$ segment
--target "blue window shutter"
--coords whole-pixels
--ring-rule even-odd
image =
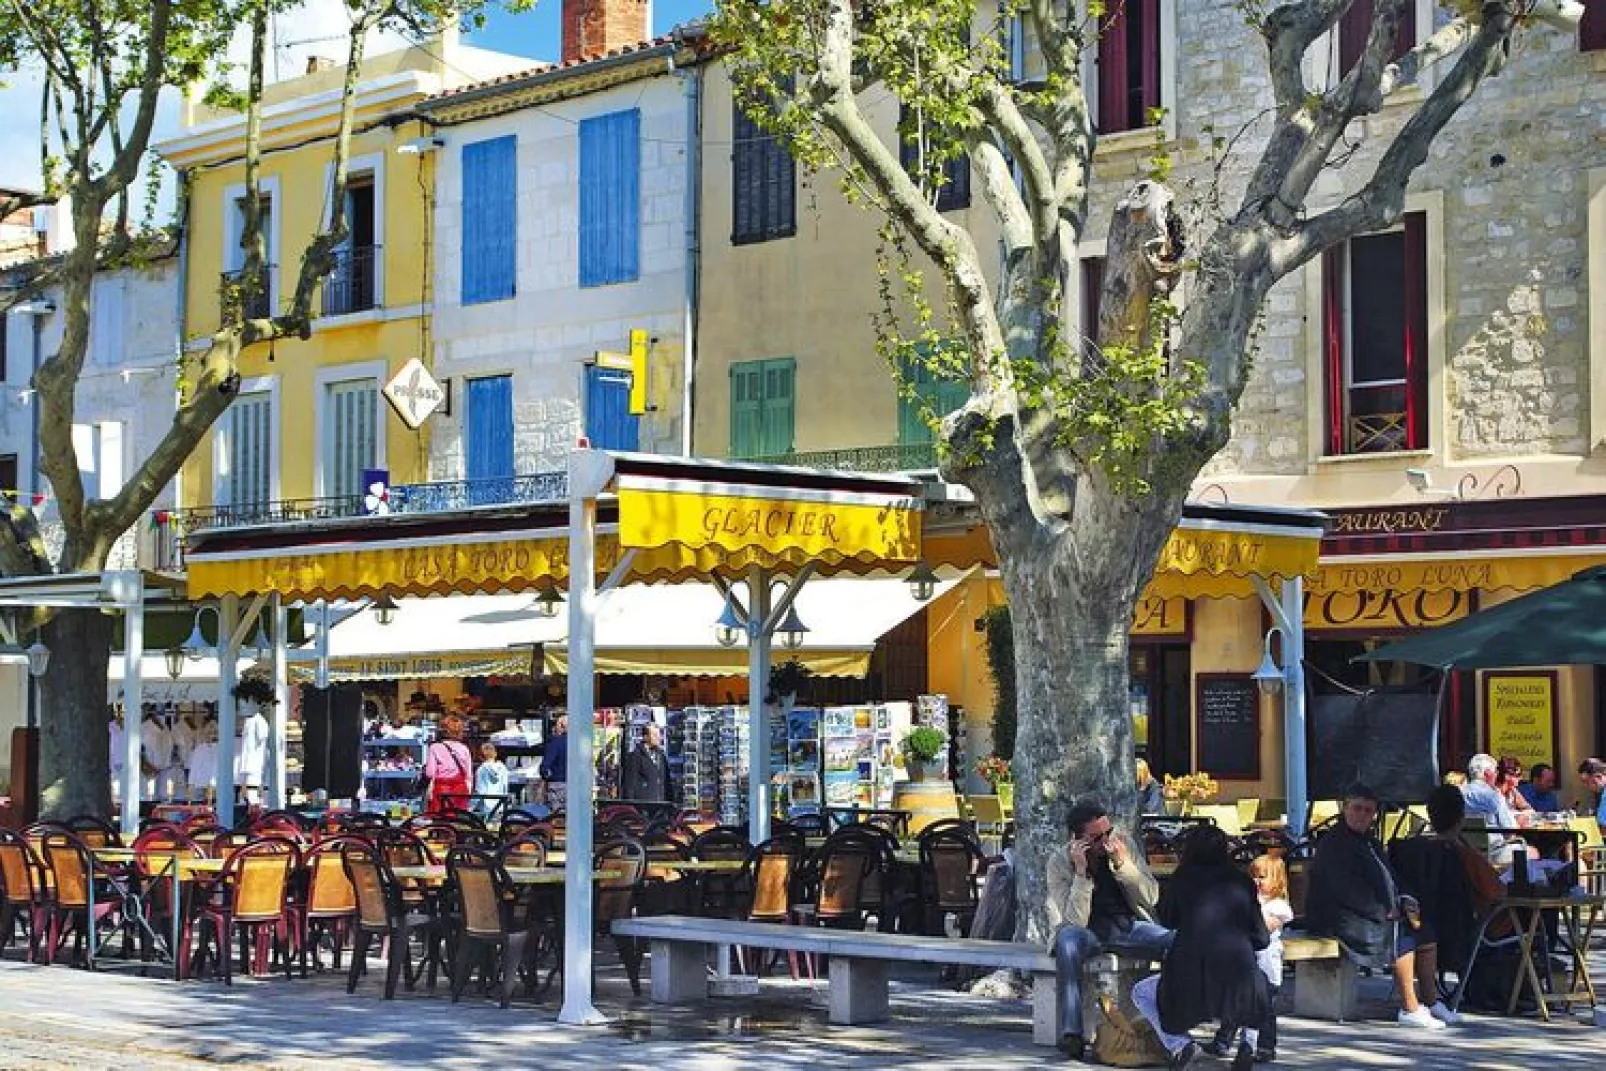
[[[462,305],[512,298],[516,289],[517,189],[516,138],[512,135],[463,145],[462,155]]]
[[[583,288],[636,280],[639,275],[640,187],[640,110],[633,109],[582,120],[579,126],[580,159],[579,178],[580,212],[579,258],[579,283]]]
[[[470,503],[476,505],[509,501],[512,496],[512,477],[515,473],[511,375],[468,379],[465,424],[465,476],[470,482],[469,493]]]
[[[629,412],[631,375],[628,371],[593,365],[586,369],[586,433],[592,447],[599,449],[633,451],[639,449],[639,418]]]

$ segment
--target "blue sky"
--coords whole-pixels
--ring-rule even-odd
[[[495,9],[490,14],[485,29],[471,38],[473,44],[490,49],[545,60],[557,60],[560,49],[560,0],[539,0],[534,10],[515,15]],[[706,15],[713,8],[713,0],[653,0],[653,36],[662,35],[675,26]]]

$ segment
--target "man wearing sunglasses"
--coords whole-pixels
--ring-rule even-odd
[[[1144,854],[1130,838],[1114,828],[1105,807],[1084,801],[1073,807],[1067,820],[1071,840],[1064,851],[1051,854],[1047,871],[1049,920],[1057,928],[1053,942],[1062,1025],[1061,1049],[1073,1060],[1083,1059],[1086,1040],[1082,1018],[1081,966],[1090,957],[1107,950],[1160,959],[1172,941],[1172,932],[1153,921],[1159,890],[1144,861]]]

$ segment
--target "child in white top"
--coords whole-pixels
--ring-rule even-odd
[[[1269,1062],[1275,1059],[1276,1037],[1275,1003],[1279,994],[1283,973],[1282,929],[1294,916],[1288,897],[1288,879],[1286,867],[1281,858],[1264,854],[1254,858],[1249,867],[1249,873],[1255,884],[1263,915],[1270,937],[1268,947],[1256,953],[1257,964],[1268,980],[1270,992],[1269,1013],[1259,1030],[1247,1028],[1243,1031],[1245,1043],[1255,1051],[1256,1062]],[[1232,1030],[1224,1026],[1219,1028],[1213,1040],[1203,1048],[1212,1055],[1225,1056],[1231,1053]]]
[[[480,746],[481,763],[476,770],[474,782],[474,793],[476,797],[506,797],[509,792],[510,776],[506,765],[499,760],[496,746],[489,741]],[[498,800],[479,798],[474,803],[476,811],[488,819],[497,806]]]

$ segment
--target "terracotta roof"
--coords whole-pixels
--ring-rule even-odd
[[[661,36],[613,49],[607,52],[554,63],[538,63],[525,70],[499,76],[493,79],[461,86],[431,96],[428,101],[446,100],[500,86],[516,84],[535,76],[561,71],[581,72],[588,66],[641,53],[645,53],[671,46],[688,36],[688,30],[700,35],[700,27],[684,27]]]

